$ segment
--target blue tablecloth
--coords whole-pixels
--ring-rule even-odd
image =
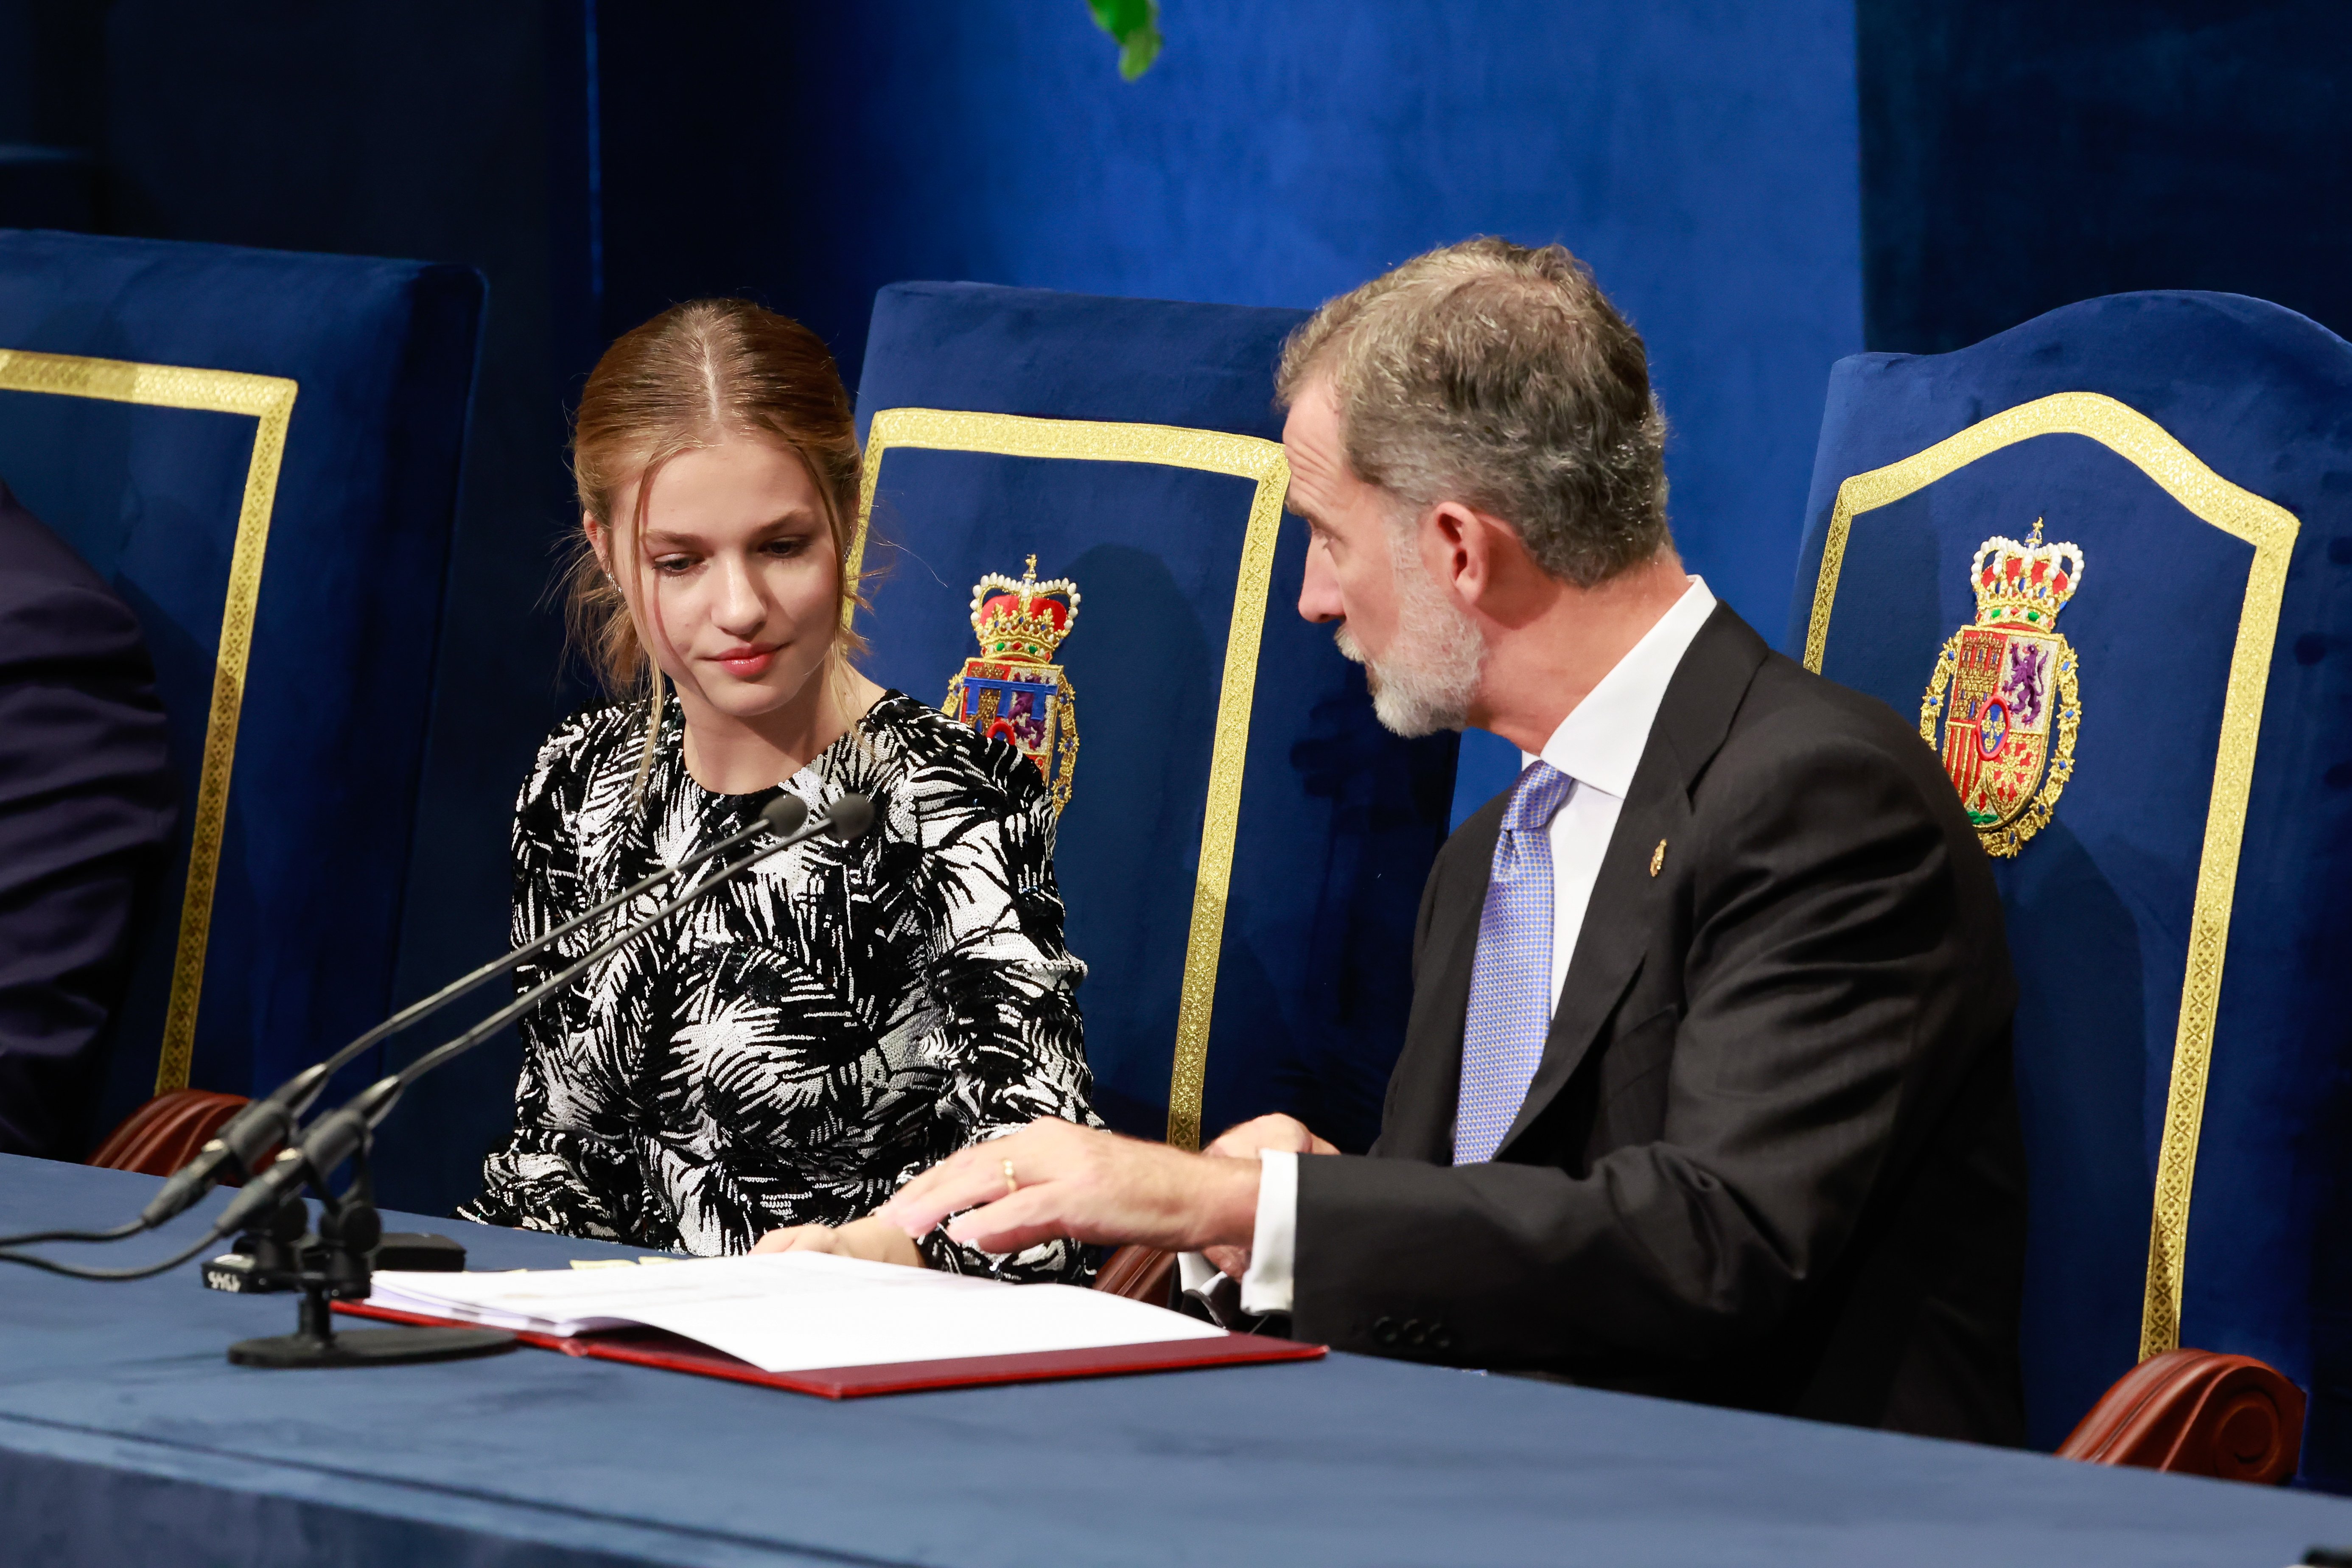
[[[991,1568],[1056,1564],[1750,1565],[2280,1568],[2316,1541],[2352,1543],[2352,1500],[2137,1472],[1340,1355],[1321,1363],[888,1397],[844,1404],[529,1349],[478,1362],[350,1371],[268,1372],[230,1367],[221,1351],[233,1339],[291,1329],[293,1300],[204,1291],[192,1267],[151,1282],[103,1286],[0,1268],[0,1561],[23,1565],[332,1564],[948,1564]],[[127,1219],[154,1185],[146,1178],[0,1156],[0,1232]],[[461,1237],[478,1268],[551,1267],[617,1249],[460,1224],[394,1218]],[[83,1251],[121,1263],[194,1239],[185,1218],[164,1239]]]

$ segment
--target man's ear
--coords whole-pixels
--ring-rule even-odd
[[[1423,526],[1423,560],[1433,576],[1465,611],[1510,626],[1521,624],[1546,602],[1549,580],[1535,563],[1517,531],[1501,519],[1457,501],[1438,502],[1424,517]]]
[[[1438,502],[1423,514],[1420,531],[1423,563],[1433,579],[1466,608],[1475,606],[1492,587],[1494,574],[1493,541],[1486,525],[1490,521],[1466,506],[1451,500]]]

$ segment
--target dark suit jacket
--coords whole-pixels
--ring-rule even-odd
[[[173,790],[151,664],[134,616],[87,563],[19,505],[0,483],[0,1151],[75,1160],[87,1152],[101,1077],[100,1039],[122,990],[134,905],[155,876],[173,823]]]
[[[1411,1022],[1371,1155],[1300,1159],[1293,1331],[1340,1348],[1470,1366],[1533,1371],[1627,1390],[1975,1440],[2021,1441],[2017,1336],[2025,1190],[2008,1048],[2014,990],[1990,865],[1933,752],[1885,706],[1803,671],[1720,606],[1690,647],[1664,697],[1605,857],[1529,1095],[1492,1163],[1453,1169],[1450,1151],[1473,954],[1504,798],[1470,818],[1442,850],[1423,893]]]

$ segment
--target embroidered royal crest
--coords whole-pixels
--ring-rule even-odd
[[[1061,666],[1052,661],[1061,641],[1072,629],[1081,599],[1076,585],[1065,578],[1037,583],[1034,553],[1019,581],[991,573],[975,585],[970,619],[982,651],[950,679],[943,710],[981,732],[1005,739],[1038,767],[1057,816],[1069,801],[1078,739],[1074,690]]]
[[[2071,773],[2080,710],[2075,654],[2055,627],[2056,616],[2082,585],[2083,554],[2074,543],[2042,542],[2042,521],[2038,518],[2026,542],[1998,535],[1984,542],[1970,565],[1978,617],[1945,643],[1923,700],[1919,733],[1939,754],[1988,852],[2011,858],[2048,822]]]

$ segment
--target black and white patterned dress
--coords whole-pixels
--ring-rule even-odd
[[[1054,817],[1039,774],[1012,749],[893,690],[848,734],[782,784],[817,810],[851,790],[874,799],[875,826],[848,846],[824,837],[777,855],[604,962],[525,1019],[515,1134],[485,1161],[485,1189],[462,1217],[706,1255],[739,1253],[772,1228],[803,1223],[842,1224],[866,1215],[910,1176],[966,1145],[1048,1115],[1096,1125],[1075,991],[1086,969],[1064,946],[1064,913],[1053,870]],[[642,794],[635,791],[646,711],[635,704],[583,713],[552,733],[520,794],[514,829],[514,940],[525,942],[642,877],[748,825],[779,790],[730,797],[705,792],[682,765],[683,723],[672,705]],[[934,1267],[1025,1279],[1075,1279],[1084,1268],[1076,1245],[1050,1242],[1006,1260],[956,1247],[936,1233],[918,1244]],[[519,973],[526,987],[591,950],[613,927],[570,938]]]

